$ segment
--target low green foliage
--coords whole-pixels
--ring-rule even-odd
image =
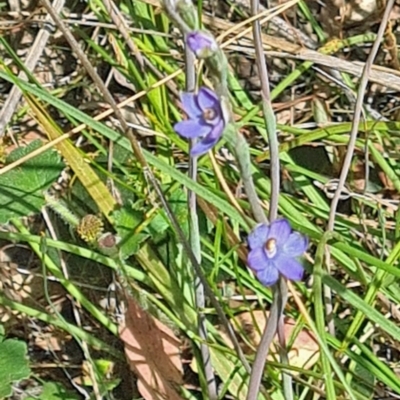
[[[61,384],[54,382],[45,382],[43,385],[42,390],[39,396],[31,397],[27,397],[26,400],[79,400],[79,397],[64,388]]]
[[[6,223],[11,219],[15,217],[19,218],[35,214],[40,212],[40,208],[45,204],[43,193],[50,188],[53,183],[57,180],[64,165],[56,151],[49,150],[25,162],[21,165],[1,175],[0,176],[0,223]],[[33,151],[41,147],[42,143],[39,139],[26,146],[16,149],[8,156],[6,162],[10,164],[28,155]]]
[[[20,340],[12,339],[6,339],[4,336],[4,331],[1,325],[0,334],[0,399],[10,396],[13,391],[12,385],[18,382],[29,377],[31,373],[27,351],[27,347],[26,343]]]

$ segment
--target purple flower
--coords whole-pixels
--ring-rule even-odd
[[[202,139],[192,147],[191,152],[191,156],[198,156],[206,153],[218,142],[222,135],[225,125],[223,115],[219,98],[213,91],[205,87],[201,87],[197,94],[185,92],[181,93],[181,100],[185,111],[188,115],[190,119],[179,122],[174,126],[175,131],[182,137],[191,139],[198,138]]]
[[[262,224],[257,225],[248,237],[248,241],[250,249],[247,260],[250,267],[256,274],[259,280],[266,286],[270,286],[276,283],[279,277],[279,273],[288,279],[293,280],[300,280],[303,275],[303,266],[295,259],[304,253],[308,245],[308,239],[297,232],[293,232],[287,220],[281,219],[273,222],[270,225]]]
[[[208,58],[218,50],[218,46],[213,36],[207,32],[201,31],[194,31],[187,34],[186,41],[187,45],[196,56],[196,57],[201,59]]]

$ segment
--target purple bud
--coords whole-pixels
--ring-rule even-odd
[[[204,59],[209,57],[215,53],[218,49],[218,45],[215,40],[213,36],[209,33],[204,31],[194,31],[187,34],[186,41],[187,45],[196,56],[196,57],[200,59]]]

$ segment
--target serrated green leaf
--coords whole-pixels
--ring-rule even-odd
[[[0,175],[0,223],[7,223],[11,218],[27,216],[39,212],[44,203],[43,192],[47,190],[56,180],[64,166],[57,152],[53,150],[48,150],[6,173]],[[7,159],[7,163],[11,163],[25,156],[41,146],[42,142],[39,139],[31,143],[27,146],[13,151]]]
[[[28,362],[27,353],[27,344],[21,341],[13,339],[8,339],[0,343],[0,398],[4,398],[10,396],[12,393],[12,385],[13,383],[29,377],[31,372]]]

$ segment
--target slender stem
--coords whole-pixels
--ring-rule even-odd
[[[276,132],[276,119],[272,108],[268,72],[264,54],[261,32],[260,21],[257,19],[253,21],[253,35],[256,59],[261,85],[261,91],[263,102],[263,115],[265,120],[269,143],[270,152],[271,186],[271,191],[270,210],[269,217],[271,223],[277,216],[278,203],[280,184],[279,161],[279,150]],[[253,15],[257,15],[259,11],[259,0],[251,0],[251,10]]]
[[[238,129],[225,129],[224,136],[233,151],[240,170],[240,175],[243,182],[244,188],[250,204],[253,215],[256,221],[260,223],[268,223],[268,220],[262,207],[254,185],[249,147],[247,142]],[[221,70],[217,79],[216,86],[216,91],[220,96],[223,102],[228,101],[229,97],[229,92],[227,80],[226,71]],[[221,51],[220,56],[222,62],[227,63],[225,55]],[[232,115],[229,115],[230,121],[234,126]],[[207,58],[205,61],[208,66]],[[211,64],[210,69],[214,68]]]
[[[240,132],[236,132],[234,144],[234,148],[237,161],[239,165],[240,171],[240,175],[243,182],[244,188],[247,196],[254,216],[256,220],[261,223],[268,223],[268,220],[262,207],[261,206],[260,200],[256,192],[254,182],[252,178],[251,163],[249,149],[248,145],[242,134]]]
[[[279,296],[281,300],[281,304],[280,317],[278,323],[278,329],[277,329],[279,344],[279,353],[282,365],[289,366],[289,360],[288,353],[286,345],[286,339],[284,329],[285,320],[284,311],[285,306],[287,302],[288,289],[285,279],[281,277],[279,281],[279,286],[278,290],[275,294],[275,296]],[[292,375],[284,372],[282,373],[283,379],[283,388],[285,400],[289,400],[293,399]]]
[[[274,299],[271,307],[268,321],[260,342],[252,368],[252,372],[250,376],[249,389],[246,400],[256,400],[258,397],[261,382],[267,355],[268,355],[269,349],[277,331],[279,316],[282,307],[281,304],[281,297],[274,295]],[[274,292],[278,289],[274,286],[273,290]]]
[[[313,287],[314,293],[315,324],[321,339],[326,344],[326,334],[325,319],[324,317],[325,313],[323,301],[322,278],[323,271],[324,253],[326,251],[327,243],[331,238],[333,234],[332,232],[325,232],[318,245],[315,258],[315,264],[313,273],[314,277]],[[332,370],[327,355],[323,352],[320,353],[322,370],[325,377],[325,388],[327,400],[332,400],[336,399],[336,395],[332,377]]]
[[[174,0],[164,0],[164,8],[167,13],[169,17],[175,24],[183,34],[185,34],[189,33],[191,29],[188,26],[177,11],[175,5],[176,7],[176,1]]]
[[[277,218],[278,210],[278,203],[280,187],[280,173],[279,150],[279,146],[276,129],[276,121],[270,100],[267,101],[263,93],[264,102],[262,106],[264,119],[266,124],[270,154],[270,167],[271,189],[271,193],[269,214],[269,218],[271,223]]]
[[[204,287],[199,277],[195,272],[195,299],[198,316],[198,329],[200,338],[203,339],[200,346],[209,399],[211,400],[218,399],[216,379],[212,367],[210,350],[207,344],[207,336],[206,319],[203,310],[205,306],[205,302]],[[194,255],[198,262],[201,266],[201,256],[200,235],[196,202],[196,195],[194,191],[188,190],[188,197],[189,218],[190,224],[189,241]],[[186,92],[192,92],[196,90],[195,61],[195,56],[186,45],[185,48],[185,65],[186,87]],[[197,157],[190,157],[189,164],[189,176],[193,181],[197,181]],[[190,148],[195,145],[198,139],[190,139]]]
[[[272,108],[268,74],[262,43],[260,22],[257,18],[253,23],[253,36],[257,63],[261,84],[263,114],[267,131],[270,153],[271,198],[270,200],[269,219],[271,223],[277,218],[280,186],[280,176],[279,151],[276,127],[276,119]],[[285,279],[280,277],[278,284],[273,291],[274,298],[269,319],[261,340],[253,367],[250,382],[250,389],[247,399],[252,400],[256,398],[260,386],[266,358],[275,333],[277,330],[280,346],[280,357],[282,365],[288,365],[288,356],[286,346],[286,341],[284,331],[284,309],[287,299],[287,287]],[[293,399],[292,377],[288,374],[283,372],[283,387],[286,400]],[[251,0],[251,9],[253,16],[259,13],[259,0]]]

